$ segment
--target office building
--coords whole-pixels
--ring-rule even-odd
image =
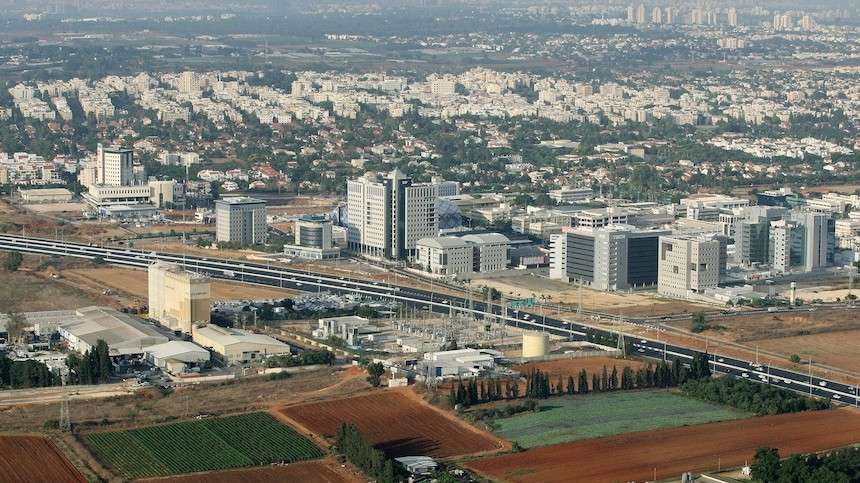
[[[340,248],[334,245],[333,229],[332,222],[326,215],[303,215],[294,222],[294,243],[283,247],[285,255],[299,258],[321,260],[335,259],[340,257]]]
[[[781,219],[788,213],[787,209],[777,206],[755,206],[738,209],[735,214],[733,224],[728,231],[732,234],[735,246],[734,262],[740,265],[764,264],[769,263],[770,257],[769,253],[770,245],[769,239],[770,233],[770,223]]]
[[[654,24],[661,24],[663,21],[663,14],[662,10],[659,6],[655,6],[652,10],[651,21]]]
[[[179,331],[190,334],[194,324],[206,324],[210,321],[211,301],[210,281],[206,277],[187,271],[176,265],[163,262],[157,262],[148,268],[148,295],[149,317],[175,331]]]
[[[658,293],[673,297],[685,298],[692,294],[703,294],[706,289],[714,288],[718,286],[720,278],[720,242],[712,237],[700,236],[669,236],[660,236],[659,243],[659,256]]]
[[[559,189],[549,191],[548,196],[559,204],[570,204],[585,201],[593,197],[593,190],[589,187],[578,188],[576,187],[564,187]]]
[[[587,229],[572,229],[558,235],[553,235],[550,240],[550,278],[583,284],[598,290],[609,291],[621,291],[649,287],[657,285],[657,249],[659,236],[668,234],[669,231],[641,230],[629,225],[614,225],[593,230]]]
[[[395,169],[383,178],[369,172],[363,177],[348,181],[347,197],[348,211],[348,246],[352,251],[372,258],[405,260],[415,257],[417,240],[439,236],[439,222],[437,209],[438,193],[438,186],[434,184],[416,184],[399,170]]]
[[[506,269],[510,260],[510,240],[503,235],[496,233],[466,235],[462,237],[437,237],[421,239],[416,244],[417,251],[416,262],[422,269],[434,274],[453,277],[460,275],[469,275],[473,273],[488,273]]]
[[[101,144],[98,144],[96,153],[95,166],[96,184],[115,186],[131,186],[134,182],[133,153],[131,149],[119,147],[105,147]]]
[[[805,272],[811,272],[832,265],[834,261],[835,251],[835,221],[829,214],[809,212],[792,212],[790,216],[791,221],[802,227],[802,231],[795,240],[795,248],[802,249],[802,259],[798,260],[800,265]]]
[[[646,8],[644,4],[640,4],[637,8],[636,13],[636,23],[642,25],[646,23]]]
[[[226,198],[216,201],[215,205],[216,225],[216,241],[221,242],[236,243],[242,245],[263,244],[267,238],[266,203],[262,200],[246,197],[239,197],[235,198]]]

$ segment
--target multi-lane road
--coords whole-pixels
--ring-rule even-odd
[[[479,318],[492,318],[512,326],[543,331],[576,340],[584,340],[588,329],[602,333],[607,331],[579,323],[522,311],[509,311],[497,304],[488,304],[482,301],[471,301],[465,297],[378,282],[372,282],[244,261],[99,246],[64,241],[0,234],[0,250],[18,251],[24,253],[103,260],[106,264],[145,269],[155,261],[165,261],[175,263],[216,278],[303,291],[327,291],[335,293],[358,293],[371,297],[393,300],[424,310],[446,313],[453,307],[462,312],[470,312]],[[856,387],[806,374],[773,367],[761,366],[754,363],[718,354],[709,354],[713,371],[761,383],[765,383],[850,405],[860,406],[860,395]],[[632,353],[648,358],[689,361],[696,354],[696,350],[637,337],[627,336],[626,341]]]

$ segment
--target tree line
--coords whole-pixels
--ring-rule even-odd
[[[33,360],[18,361],[14,361],[4,355],[0,357],[0,387],[10,387],[14,389],[41,387],[47,387],[59,384],[59,379],[44,363]]]
[[[730,406],[742,410],[752,412],[759,415],[770,415],[815,410],[827,409],[831,406],[828,401],[810,398],[784,389],[769,385],[750,382],[745,380],[723,377],[715,379],[704,379],[688,381],[681,386],[684,393],[688,396],[706,401]]]
[[[804,483],[855,482],[860,481],[860,448],[849,448],[837,450],[821,455],[812,454],[808,455],[796,454],[782,461],[776,448],[759,448],[756,453],[751,468],[751,475],[754,481],[765,483],[772,482],[783,482]]]
[[[276,367],[290,367],[314,365],[332,365],[335,360],[335,354],[327,350],[306,350],[296,355],[289,354],[272,356],[266,360],[266,366],[271,368]]]
[[[338,429],[336,437],[336,451],[343,455],[369,478],[379,483],[395,483],[397,476],[394,465],[391,459],[387,458],[383,452],[377,449],[363,437],[355,425],[344,423]]]
[[[83,356],[73,353],[67,357],[66,364],[70,371],[69,382],[73,384],[100,384],[109,382],[113,371],[113,366],[110,357],[108,344],[103,340],[99,339],[95,347],[91,350],[86,351]]]
[[[651,388],[666,388],[681,385],[690,380],[709,378],[711,374],[707,354],[697,354],[692,360],[689,368],[676,358],[671,362],[661,361],[655,365],[648,364],[635,370],[629,366],[624,366],[619,373],[618,366],[613,366],[611,372],[605,364],[600,373],[589,374],[584,368],[574,377],[574,375],[552,377],[549,373],[534,368],[523,376],[526,383],[524,397],[531,399],[544,399],[554,396]],[[515,399],[520,397],[520,381],[493,379],[471,379],[465,382],[461,379],[450,388],[448,399],[452,407],[457,405],[468,406],[505,399]]]

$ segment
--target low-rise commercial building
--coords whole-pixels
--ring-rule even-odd
[[[205,326],[194,327],[192,337],[195,343],[214,352],[227,364],[239,364],[264,359],[269,356],[290,353],[290,346],[269,336],[240,329],[222,327],[210,324]]]
[[[49,203],[67,203],[72,201],[73,197],[73,193],[65,188],[47,188],[43,189],[39,189],[19,190],[19,194],[22,202],[26,204]]]
[[[145,358],[149,363],[166,371],[172,374],[180,374],[185,372],[192,368],[202,366],[210,361],[210,353],[205,349],[191,342],[178,340],[164,343],[149,347],[145,352]]]
[[[416,244],[417,252],[416,263],[421,269],[434,274],[452,277],[474,273],[486,273],[503,270],[508,266],[510,259],[509,252],[510,240],[503,235],[495,233],[466,235],[462,237],[447,236],[421,239]]]

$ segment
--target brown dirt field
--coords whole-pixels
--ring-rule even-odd
[[[238,481],[249,483],[270,483],[297,482],[301,481],[318,483],[356,483],[364,481],[356,475],[350,473],[331,459],[292,463],[285,466],[273,466],[262,468],[254,468],[216,472],[202,473],[156,479],[140,480],[150,483],[232,483]]]
[[[22,272],[15,273],[3,273],[0,285],[0,312],[6,313],[11,310],[24,312],[71,309],[96,303],[100,300],[80,290],[47,281],[32,273]]]
[[[62,276],[71,281],[93,288],[101,288],[108,287],[142,300],[146,300],[148,291],[148,280],[145,272],[131,269],[109,267],[111,268],[97,268],[75,269],[62,272]],[[280,299],[289,296],[292,291],[235,283],[213,281],[211,287],[213,300],[260,299]]]
[[[599,311],[616,315],[643,316],[654,316],[694,312],[708,307],[687,302],[656,297],[653,293],[641,292],[629,294],[611,293],[582,288],[581,295],[578,286],[558,281],[529,275],[499,279],[477,279],[474,284],[496,288],[508,297],[521,298],[547,296],[547,302],[551,304],[559,303],[576,306],[581,302],[584,309]],[[531,311],[537,313],[539,308]]]
[[[355,424],[367,439],[392,457],[411,455],[429,455],[437,457],[449,457],[505,449],[507,443],[464,423],[453,416],[427,404],[408,390],[386,390],[350,398],[284,407],[278,411],[301,427],[327,438],[333,438],[339,425],[344,422]]]
[[[756,449],[762,447],[777,447],[782,455],[816,452],[846,446],[860,441],[860,413],[850,409],[835,410],[781,415],[636,433],[543,447],[519,453],[472,461],[466,464],[468,468],[497,481],[548,483],[574,481],[580,483],[618,481],[644,481],[653,479],[655,468],[657,479],[675,478],[687,471],[698,472],[714,470],[720,465],[724,468],[740,466],[751,461]]]
[[[860,347],[860,330],[850,330],[781,338],[765,340],[758,342],[759,347],[763,350],[789,355],[798,354],[802,360],[811,359],[816,362],[842,369],[860,373],[860,356],[858,356],[857,347]]]
[[[724,326],[725,330],[707,332],[703,334],[716,341],[728,341],[742,344],[753,349],[758,346],[760,351],[772,353],[782,359],[777,363],[784,366],[788,365],[787,359],[793,354],[798,354],[804,362],[810,358],[816,363],[860,374],[860,360],[855,349],[860,343],[860,315],[844,310],[818,310],[814,312],[800,311],[790,313],[758,314],[741,317],[713,319],[711,323]],[[672,326],[685,330],[689,329],[689,322],[672,322]]]
[[[619,372],[625,366],[629,366],[634,370],[647,365],[646,362],[633,359],[620,359],[608,357],[586,357],[584,358],[575,358],[536,362],[531,362],[514,366],[511,368],[525,374],[532,369],[538,369],[544,372],[547,372],[554,376],[561,375],[563,376],[572,375],[576,376],[583,368],[590,374],[601,372],[605,365],[611,373],[613,365],[619,368]]]
[[[2,481],[10,483],[20,482],[25,483],[41,481],[48,482],[87,482],[84,477],[59,450],[53,443],[46,438],[37,436],[0,436],[0,473]]]

